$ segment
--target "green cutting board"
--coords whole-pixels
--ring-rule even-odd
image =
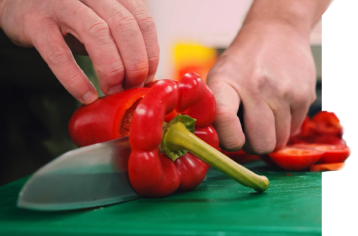
[[[233,181],[215,170],[209,170],[208,179],[195,190],[187,193],[178,193],[169,197],[157,199],[149,198],[144,198],[110,206],[75,211],[59,212],[39,212],[20,209],[16,208],[16,202],[19,191],[27,179],[17,181],[0,188],[0,235],[52,235],[144,235],[261,235],[269,236],[278,235],[321,235],[322,210],[321,205],[322,188],[321,173],[309,172],[299,172],[273,171],[258,162],[248,167],[258,174],[266,175],[270,181],[270,188],[265,193],[258,193]]]

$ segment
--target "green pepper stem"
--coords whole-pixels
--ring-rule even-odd
[[[245,186],[250,187],[259,192],[262,192],[268,189],[269,185],[269,179],[265,176],[260,176],[254,173],[246,168],[242,166],[223,154],[219,151],[203,141],[196,136],[188,130],[182,122],[178,122],[169,126],[165,134],[163,140],[168,148],[173,151],[176,151],[184,149],[188,151],[196,156],[211,166],[220,171],[229,177],[236,181]]]

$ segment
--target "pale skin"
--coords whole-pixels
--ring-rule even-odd
[[[311,104],[315,99],[315,67],[310,48],[309,35],[312,28],[327,8],[331,0],[255,0],[239,33],[208,74],[208,84],[216,97],[218,113],[214,125],[219,135],[221,148],[228,150],[237,150],[242,148],[249,153],[262,154],[268,153],[285,145],[289,137],[297,132]],[[140,87],[153,80],[159,61],[159,47],[154,22],[141,0],[45,0],[0,0],[0,26],[8,37],[19,46],[36,48],[60,82],[76,99],[85,104],[90,104],[99,97],[96,90],[74,60],[72,53],[88,54],[91,58],[98,75],[102,92],[107,95],[129,88]],[[238,106],[243,106],[244,111],[245,135],[237,116]]]
[[[310,48],[309,36],[312,28],[319,19],[331,2],[327,0],[255,0],[239,33],[232,43],[222,55],[208,74],[208,83],[216,98],[218,114],[214,126],[219,135],[220,145],[225,150],[238,150],[242,148],[249,153],[256,154],[266,154],[282,147],[286,144],[290,136],[296,134],[308,111],[309,107],[315,99],[316,72],[313,58]],[[238,107],[243,105],[244,133],[240,122],[237,116]]]
[[[85,104],[93,103],[98,97],[97,92],[86,76],[76,63],[72,54],[71,50],[76,53],[88,54],[91,58],[98,75],[101,89],[104,94],[109,95],[127,88],[139,87],[153,79],[159,62],[159,48],[155,26],[152,18],[141,0],[108,0],[104,1],[86,0],[0,0],[0,26],[8,37],[16,44],[20,46],[36,48],[60,82],[76,99]]]

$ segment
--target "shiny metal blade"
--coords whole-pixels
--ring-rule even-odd
[[[129,137],[125,137],[104,143],[96,144],[70,151],[60,156],[37,171],[28,181],[22,189],[19,195],[18,202],[18,207],[28,209],[46,211],[52,211],[69,210],[101,206],[136,199],[140,197],[132,188],[128,180],[127,165],[130,152]]]

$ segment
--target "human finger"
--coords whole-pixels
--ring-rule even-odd
[[[275,149],[279,149],[285,146],[290,136],[291,130],[291,118],[290,107],[288,103],[283,102],[275,106],[271,106],[274,116],[275,119],[276,141]]]
[[[42,25],[41,31],[35,33],[36,37],[32,40],[34,45],[55,75],[68,92],[73,95],[76,99],[85,104],[93,103],[98,97],[97,91],[77,64],[61,33],[55,23],[50,23]]]
[[[106,24],[105,30],[112,36],[116,46],[117,47],[123,62],[125,73],[125,78],[123,82],[124,88],[131,88],[137,86],[143,82],[147,76],[148,72],[148,59],[145,45],[143,37],[137,21],[133,15],[121,4],[115,0],[100,1],[82,0],[82,2],[95,11],[97,15],[101,17]],[[102,30],[104,24],[100,24],[98,28]]]
[[[266,154],[272,152],[275,148],[276,144],[276,140],[275,119],[273,112],[266,102],[259,100],[254,99],[247,97],[242,101],[243,107],[243,112],[245,135],[246,141],[244,146],[244,150],[251,154]]]
[[[239,119],[237,116],[237,112],[239,107],[240,102],[240,98],[238,94],[233,87],[231,87],[228,83],[222,82],[217,82],[213,83],[210,83],[210,87],[216,99],[217,107],[217,115],[215,120],[213,124],[218,134],[220,142],[220,147],[225,150],[231,150],[233,151],[238,150],[245,144],[245,139]],[[215,78],[211,78],[212,81],[215,81]]]
[[[124,76],[124,67],[116,45],[111,35],[108,24],[91,9],[79,1],[68,1],[67,4],[58,4],[56,10],[56,19],[60,26],[63,34],[65,35],[69,33],[78,39],[85,47],[87,52],[90,57],[97,72],[101,89],[104,94],[111,94],[122,90],[122,83]],[[104,1],[92,1],[95,2],[106,2]]]
[[[311,73],[311,75],[306,75],[307,78],[310,78],[309,83],[303,84],[305,86],[302,86],[300,90],[293,96],[292,97],[290,101],[291,107],[292,122],[291,123],[291,135],[296,135],[300,130],[302,124],[306,116],[311,105],[316,99],[317,97],[315,89],[316,78],[314,73]]]
[[[130,12],[135,18],[138,24],[142,34],[146,49],[149,64],[148,73],[144,83],[148,83],[153,81],[159,62],[159,54],[160,52],[157,35],[157,31],[153,19],[149,13],[143,2],[144,1],[129,1],[117,0]]]
[[[303,122],[308,113],[309,105],[301,104],[295,104],[291,106],[291,117],[292,115],[291,123],[291,127],[290,134],[291,136],[295,135],[300,132],[300,129]]]

